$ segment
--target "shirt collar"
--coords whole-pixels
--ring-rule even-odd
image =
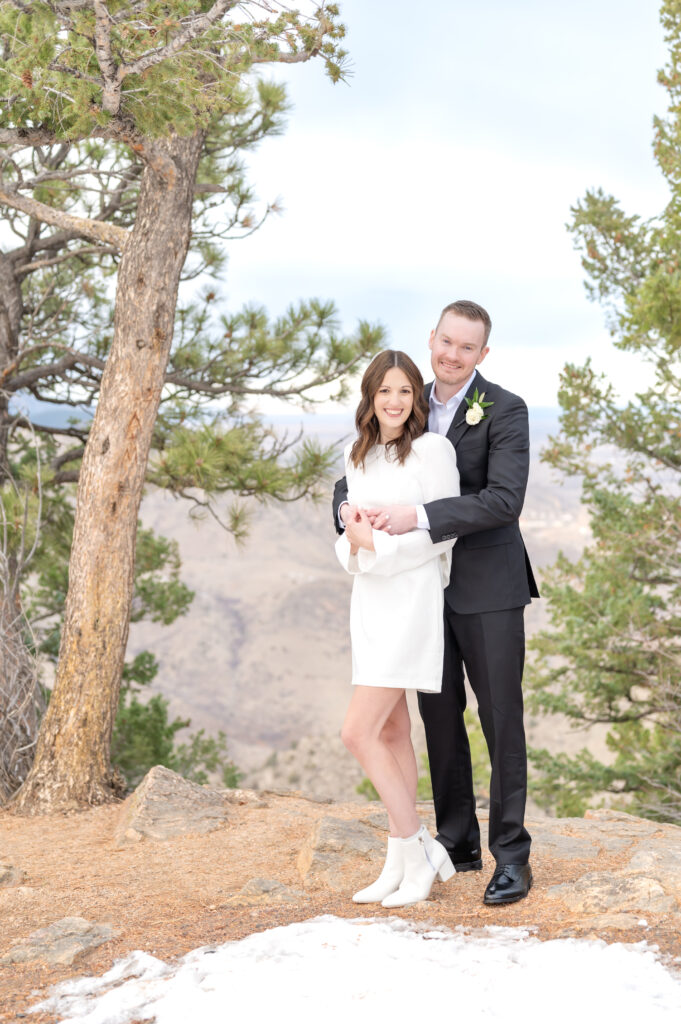
[[[435,392],[435,382],[434,382],[429,395],[429,403],[431,407],[437,407],[450,409],[458,407],[473,381],[478,370],[474,369],[473,373],[458,392],[454,395],[445,403],[440,402],[437,398]]]

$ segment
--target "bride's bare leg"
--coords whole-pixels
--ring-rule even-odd
[[[418,779],[418,768],[411,737],[411,722],[405,693],[400,698],[386,721],[381,734],[381,739],[392,752],[399,766],[412,802],[416,803]],[[399,835],[395,828],[395,824],[389,813],[390,835]]]
[[[388,812],[392,834],[402,837],[409,837],[419,829],[420,824],[415,807],[415,791],[409,759],[405,753],[406,745],[404,737],[404,714],[408,715],[403,691],[394,688],[355,686],[341,734],[344,744],[359,761],[378,792]],[[402,699],[405,709],[400,709],[388,732],[388,736],[396,722],[402,733],[398,746],[407,774],[406,779],[401,762],[383,734],[385,726]]]

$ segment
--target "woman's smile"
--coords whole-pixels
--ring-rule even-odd
[[[385,375],[374,398],[374,412],[380,426],[381,438],[381,444],[400,436],[404,423],[408,420],[413,408],[414,396],[412,387],[406,374],[399,367],[392,367]]]

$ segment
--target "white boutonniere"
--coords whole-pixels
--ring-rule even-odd
[[[469,407],[466,413],[465,419],[468,425],[476,425],[487,417],[484,410],[494,404],[493,402],[484,402],[485,393],[478,395],[478,391],[476,387],[472,400],[467,397],[465,399]]]

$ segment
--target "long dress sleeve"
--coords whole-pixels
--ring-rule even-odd
[[[360,549],[357,555],[348,557],[357,559],[357,568],[347,568],[349,572],[364,572],[385,576],[390,576],[419,566],[432,559],[440,558],[443,587],[448,582],[454,539],[433,543],[428,530],[416,529],[402,535],[395,535],[373,530],[374,551]],[[419,467],[425,502],[434,500],[438,497],[450,497],[460,494],[459,477],[454,449],[448,440],[437,435],[431,435]],[[349,545],[346,540],[348,554]]]
[[[343,569],[351,575],[356,575],[362,571],[359,564],[358,558],[358,554],[351,554],[351,546],[344,532],[342,535],[338,537],[335,546],[336,555]]]

